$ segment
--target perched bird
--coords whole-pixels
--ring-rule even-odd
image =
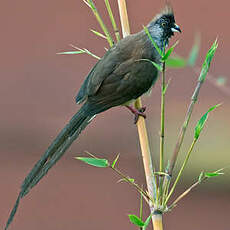
[[[130,103],[148,91],[153,86],[157,79],[158,74],[158,70],[150,61],[161,64],[161,57],[153,45],[150,39],[144,30],[137,33],[127,36],[112,47],[92,69],[83,83],[76,98],[77,105],[83,103],[82,106],[47,149],[45,153],[35,165],[22,184],[18,198],[9,218],[6,227],[7,228],[12,220],[19,204],[20,199],[24,197],[29,192],[31,188],[35,186],[54,164],[58,161],[68,148],[96,115],[115,106],[125,105],[133,112],[137,115],[145,115],[128,106]],[[162,12],[155,17],[148,25],[147,27],[151,36],[161,50],[168,44],[169,40],[174,34],[174,32],[181,32],[180,28],[175,23],[174,14],[172,8],[167,4]]]

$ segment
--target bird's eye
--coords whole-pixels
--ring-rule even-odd
[[[163,21],[161,24],[162,27],[165,27],[166,25],[165,21],[164,23]]]

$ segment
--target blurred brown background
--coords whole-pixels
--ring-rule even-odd
[[[100,30],[94,17],[87,6],[81,0],[53,1],[20,0],[22,1],[2,1],[0,11],[0,26],[1,30],[0,47],[0,74],[1,78],[0,91],[1,114],[0,119],[0,229],[4,226],[15,200],[23,179],[62,127],[79,108],[74,101],[74,97],[88,71],[95,64],[96,60],[86,55],[66,56],[56,55],[57,52],[71,50],[68,44],[88,48],[99,56],[103,55],[106,42],[89,32],[89,28]],[[119,169],[136,179],[139,184],[145,184],[137,134],[131,115],[124,108],[115,108],[98,116],[85,131],[62,159],[22,202],[15,219],[9,229],[34,229],[60,230],[67,229],[136,229],[128,222],[127,213],[138,213],[139,195],[126,183],[116,183],[119,178],[108,169],[99,169],[85,165],[72,158],[77,155],[81,155],[86,150],[111,160],[120,152]],[[228,77],[229,71],[228,63],[230,50],[229,11],[230,3],[226,0],[214,1],[202,0],[186,1],[172,0],[177,21],[184,33],[176,36],[173,40],[181,40],[175,51],[180,55],[187,56],[194,41],[194,35],[199,31],[202,39],[201,54],[197,64],[200,66],[206,51],[218,35],[219,47],[211,68],[211,74],[217,77],[223,75]],[[222,106],[212,113],[192,156],[183,180],[177,192],[180,193],[194,181],[202,170],[212,171],[230,164],[229,143],[230,109],[230,97],[207,81],[203,88],[191,122],[191,128],[206,110],[213,105],[222,102]],[[183,200],[171,213],[165,215],[165,230],[192,229],[229,229],[230,190],[229,177],[229,168],[223,177],[213,179],[193,191],[191,195]],[[169,70],[167,76],[172,78],[167,95],[166,149],[168,156],[172,151],[189,102],[198,76],[190,69],[184,70]],[[127,0],[128,10],[132,32],[138,32],[162,7],[165,1],[157,0]],[[153,154],[159,152],[159,136],[160,87],[158,82],[151,96],[143,100],[147,107],[147,121]],[[104,19],[109,23],[103,0],[95,0],[98,8]],[[192,139],[192,130],[186,134],[186,140],[180,159],[182,159]],[[117,1],[111,0],[111,4],[118,20]],[[146,206],[146,216],[149,211]]]

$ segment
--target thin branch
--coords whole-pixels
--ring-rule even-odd
[[[114,42],[110,33],[103,21],[96,7],[93,2],[93,0],[87,0],[87,2],[84,0],[83,0],[91,9],[95,16],[104,33],[106,36],[108,42],[110,46],[113,46]]]
[[[111,7],[109,1],[110,0],[104,0],[105,2],[106,7],[111,21],[111,23],[113,27],[117,42],[120,41],[120,35],[116,22],[114,18],[113,13],[111,9]]]
[[[184,139],[185,134],[193,111],[194,106],[197,101],[200,90],[202,85],[204,81],[201,81],[199,80],[195,89],[193,95],[191,99],[191,102],[188,108],[188,109],[183,126],[181,128],[178,140],[171,159],[170,162],[170,164],[168,174],[171,176],[177,159],[178,155],[179,152]]]
[[[198,139],[194,139],[187,154],[185,159],[178,174],[176,179],[167,197],[165,201],[165,204],[163,205],[166,205],[169,199],[173,193],[177,184],[180,179],[183,172],[185,168],[185,167],[187,164],[192,151]]]

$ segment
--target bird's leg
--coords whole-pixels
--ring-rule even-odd
[[[135,115],[134,120],[134,124],[136,124],[138,120],[139,116],[141,116],[145,118],[146,118],[146,114],[144,113],[146,109],[146,107],[143,107],[139,109],[137,109],[131,106],[126,105],[125,107],[128,109]]]

